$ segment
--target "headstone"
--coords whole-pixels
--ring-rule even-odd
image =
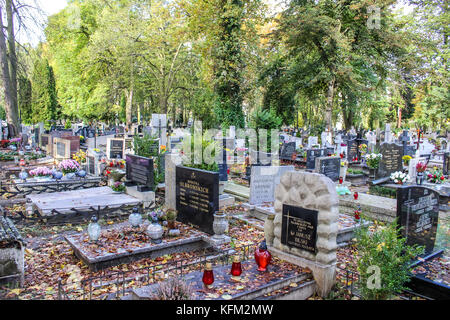
[[[281,176],[286,172],[292,171],[296,170],[294,166],[253,166],[251,170],[250,189],[250,194],[249,203],[252,205],[261,204],[265,202],[273,202],[275,198],[274,197],[275,187],[280,181]]]
[[[165,114],[152,114],[151,124],[152,128],[152,132],[154,136],[158,136],[159,139],[160,137],[160,145],[168,146],[167,145],[167,115]]]
[[[125,140],[123,139],[116,139],[108,138],[107,141],[107,157],[110,159],[123,159],[125,155]]]
[[[265,236],[269,250],[276,257],[294,264],[309,268],[312,272],[317,285],[318,293],[323,297],[327,296],[336,281],[336,259],[337,245],[336,238],[338,230],[338,210],[339,200],[335,184],[328,178],[320,174],[297,171],[285,173],[281,178],[275,192],[275,216],[273,220],[267,219],[265,227]]]
[[[309,138],[308,136],[308,147],[309,149],[312,148],[313,145],[317,145],[318,143],[318,137],[314,136],[310,136]]]
[[[393,173],[397,171],[402,171],[403,167],[402,159],[403,155],[403,146],[395,143],[382,143],[380,149],[382,156],[377,173],[377,178],[389,177]]]
[[[70,140],[55,137],[54,139],[53,137],[53,155],[52,153],[53,158],[57,159],[58,160],[70,159],[71,158],[71,154],[70,150],[71,144]]]
[[[391,128],[390,124],[386,124],[385,127],[384,142],[390,143],[392,141],[392,137]]]
[[[315,164],[315,171],[326,176],[335,182],[339,180],[340,174],[341,162],[341,158],[337,156],[335,157],[320,157],[315,159],[316,163]]]
[[[281,151],[281,157],[279,157],[283,160],[292,160],[292,156],[295,152],[296,154],[296,143],[294,142],[288,142],[283,145]]]
[[[177,220],[183,223],[189,223],[194,225],[204,232],[210,234],[214,234],[213,227],[214,215],[219,209],[219,173],[180,166],[176,166],[176,210],[178,211]]]
[[[133,184],[138,184],[138,191],[141,192],[152,191],[154,182],[154,172],[153,159],[127,154],[126,157],[126,176],[127,180]]]
[[[447,153],[444,153],[443,166],[443,174],[446,175],[450,175],[450,154],[449,152],[445,152]]]
[[[308,151],[307,149],[306,165],[306,169],[314,170],[315,168],[315,164],[316,164],[315,160],[317,157],[321,157],[325,156],[326,149],[309,149]]]
[[[414,183],[417,175],[417,172],[416,167],[419,162],[426,163],[426,159],[425,157],[421,157],[419,158],[412,158],[409,163],[408,166],[408,174],[410,177],[410,181]]]
[[[416,244],[421,246],[425,246],[425,254],[427,255],[433,252],[435,242],[438,223],[439,209],[439,193],[429,188],[418,186],[407,186],[397,189],[397,217],[401,228],[402,226],[401,235],[407,239],[407,245],[412,245]]]
[[[284,204],[283,203],[282,215],[281,244],[289,247],[307,251],[315,254],[317,251],[316,243],[317,244],[318,210],[311,210],[301,207]]]
[[[349,139],[347,142],[347,160],[352,163],[353,159],[358,158],[359,152],[358,147],[358,143],[357,139]]]

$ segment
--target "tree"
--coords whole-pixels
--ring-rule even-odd
[[[32,119],[34,123],[41,122],[48,120],[58,120],[60,117],[60,112],[57,100],[55,81],[53,70],[46,59],[40,59],[35,61],[32,79],[32,109],[33,115]]]
[[[21,119],[24,123],[29,124],[33,123],[32,118],[33,118],[32,105],[32,87],[31,82],[27,77],[21,76],[18,81],[19,85],[18,92],[18,103]]]

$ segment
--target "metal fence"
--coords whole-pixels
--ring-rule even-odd
[[[256,244],[251,244],[236,248],[220,250],[214,254],[203,254],[194,258],[189,258],[171,261],[134,270],[111,272],[104,271],[102,275],[86,279],[78,282],[70,283],[63,283],[62,279],[59,279],[58,283],[57,300],[92,300],[119,299],[129,293],[134,289],[154,284],[171,276],[178,276],[182,277],[192,271],[202,270],[207,261],[214,264],[223,266],[231,263],[234,255],[239,254],[242,261],[246,261],[252,257]]]

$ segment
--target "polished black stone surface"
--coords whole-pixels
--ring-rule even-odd
[[[328,158],[319,159],[319,161],[318,168],[316,168],[319,173],[323,174],[329,178],[333,181],[338,181],[340,176],[340,173],[341,161],[340,157],[326,157]]]
[[[377,173],[377,178],[388,177],[393,173],[397,171],[402,171],[403,169],[402,159],[403,155],[403,146],[395,143],[382,143],[380,147],[380,152],[382,155],[382,159],[380,160],[380,164]]]
[[[128,154],[126,157],[126,176],[127,180],[138,185],[139,187],[139,191],[150,191],[153,189],[154,181],[154,171],[153,159]]]
[[[124,151],[124,145],[125,141],[123,140],[111,140],[110,150],[109,159],[122,159],[124,158],[124,154],[123,149]]]
[[[296,143],[294,142],[288,142],[283,145],[281,149],[281,154],[280,158],[283,160],[292,160],[292,154],[296,152]]]
[[[315,169],[315,159],[318,157],[326,156],[326,149],[309,149],[308,151],[307,149],[306,168],[307,169],[311,169],[311,170]]]
[[[429,254],[433,251],[435,242],[438,223],[439,209],[439,193],[429,188],[418,186],[405,186],[397,188],[397,216],[401,230],[402,236],[406,237],[408,245],[416,244],[421,246],[425,246],[425,254]]]
[[[314,253],[318,252],[316,246],[317,238],[318,211],[306,209],[301,207],[283,204],[282,215],[282,222],[281,243],[290,247],[294,247]]]
[[[199,228],[200,230],[209,234],[214,234],[213,227],[214,217],[214,213],[219,210],[219,173],[180,166],[176,166],[176,208],[178,212],[177,220],[184,223],[189,223]]]

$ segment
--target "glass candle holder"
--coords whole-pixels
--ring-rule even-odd
[[[231,269],[232,280],[239,280],[242,273],[242,268],[239,256],[237,254],[234,258]]]
[[[205,269],[204,272],[202,279],[203,284],[204,282],[205,287],[209,289],[213,287],[214,280],[214,276],[211,263],[206,263]]]

